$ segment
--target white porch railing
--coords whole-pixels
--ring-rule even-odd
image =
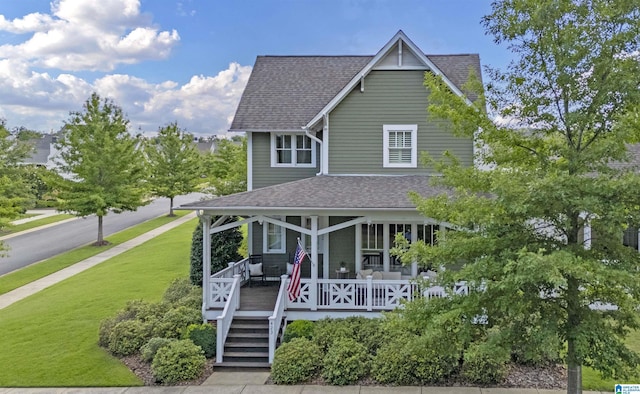
[[[286,298],[288,299],[286,290],[288,285],[287,275],[283,275],[282,278],[273,314],[269,318],[269,363],[272,363],[274,356],[277,343],[278,334],[280,330],[284,315]]]
[[[318,279],[317,284],[317,309],[335,309],[376,311],[383,310],[391,310],[400,306],[403,300],[412,300],[416,295],[429,298],[446,297],[446,290],[441,286],[426,287],[409,280],[373,280],[370,275],[364,280]],[[311,279],[302,279],[300,295],[295,301],[286,300],[285,309],[293,308],[314,310],[314,305],[311,304]],[[460,282],[455,285],[453,290],[454,294],[468,294],[466,283]]]
[[[223,359],[224,350],[224,346],[235,312],[239,308],[240,302],[240,287],[241,278],[240,274],[236,274],[232,279],[226,278],[217,278],[215,283],[227,283],[231,280],[230,290],[221,315],[216,318],[217,339],[216,362],[221,363]]]
[[[237,262],[232,262],[228,263],[228,267],[225,268],[211,275],[211,278],[232,278],[236,275],[240,274],[243,280],[247,278],[246,273],[247,271],[248,257]]]

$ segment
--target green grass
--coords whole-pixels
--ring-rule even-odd
[[[12,225],[6,228],[2,231],[0,231],[0,236],[4,236],[35,228],[49,224],[54,223],[74,217],[74,215],[66,214],[57,214],[59,215],[50,216],[40,219],[16,225]]]
[[[30,265],[20,270],[5,275],[0,277],[0,294],[4,294],[10,291],[67,267],[136,237],[146,232],[161,226],[189,213],[189,211],[176,211],[177,217],[172,217],[162,216],[142,223],[138,225],[114,234],[106,238],[111,244],[106,246],[98,247],[87,245],[56,256],[38,263]]]
[[[97,345],[99,324],[105,318],[112,316],[130,300],[142,299],[154,302],[160,300],[164,291],[173,279],[187,276],[189,271],[189,253],[191,236],[196,223],[196,218],[146,243],[10,306],[0,311],[0,366],[0,387],[113,386],[134,386],[143,384],[128,368]]]
[[[597,390],[609,392],[613,392],[615,384],[637,384],[640,380],[640,369],[638,372],[637,376],[629,381],[624,381],[617,379],[605,379],[601,377],[599,372],[587,367],[583,367],[582,376],[583,374],[583,390]],[[626,340],[626,342],[630,349],[640,353],[640,331],[635,331],[630,333]]]

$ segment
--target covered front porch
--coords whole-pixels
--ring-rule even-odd
[[[356,315],[377,316],[382,311],[391,310],[416,297],[440,297],[446,294],[445,289],[412,280],[421,276],[421,269],[416,262],[401,264],[391,253],[394,238],[401,233],[410,243],[420,240],[432,244],[443,238],[450,226],[422,216],[409,197],[410,191],[426,197],[446,193],[446,189],[432,186],[428,176],[328,176],[324,175],[185,205],[179,208],[196,210],[203,225],[203,313],[205,319],[218,321],[218,345],[222,347],[234,316],[269,316],[270,361],[275,350],[276,339],[286,321],[301,319],[316,320],[325,317],[342,317]],[[229,263],[227,268],[217,273],[211,273],[210,235],[243,225],[247,225],[249,253],[253,262],[261,262],[267,284],[277,284],[278,292],[271,308],[265,309],[256,302],[254,310],[248,310],[245,298],[252,298],[252,289],[240,289],[250,280],[248,259]],[[299,241],[309,256],[302,263],[300,297],[289,301],[286,291],[292,256]],[[467,288],[462,284],[453,291],[464,292]],[[240,220],[225,224],[230,216]]]

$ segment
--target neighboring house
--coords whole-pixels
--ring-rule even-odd
[[[248,143],[248,192],[187,204],[180,208],[197,210],[203,221],[205,234],[221,231],[240,224],[249,224],[249,253],[259,256],[265,270],[271,270],[271,276],[285,274],[299,237],[310,258],[303,264],[301,297],[291,302],[282,293],[276,306],[269,309],[271,332],[278,332],[283,317],[316,319],[326,316],[373,313],[396,307],[402,298],[411,298],[414,288],[409,279],[419,274],[419,265],[402,266],[390,253],[395,235],[400,233],[411,239],[432,243],[445,234],[446,225],[421,215],[407,195],[411,190],[428,197],[447,192],[430,184],[430,177],[439,175],[420,164],[420,151],[438,157],[446,150],[454,153],[464,164],[473,165],[473,140],[455,137],[437,122],[427,119],[428,92],[423,85],[424,72],[431,72],[442,76],[446,84],[459,95],[471,71],[481,76],[479,56],[475,54],[453,55],[425,55],[401,30],[374,56],[258,56],[229,131],[246,132]],[[233,291],[231,273],[240,273],[240,280],[247,280],[246,265],[239,265],[212,276],[209,271],[208,236],[204,236],[204,316],[219,323],[218,342],[224,344],[228,315],[219,310],[226,305],[233,305],[237,296]],[[237,216],[245,219],[233,225],[221,225],[218,216]],[[339,268],[344,261],[349,272],[341,272]]]
[[[24,159],[23,163],[33,165],[45,167],[49,169],[52,169],[56,167],[54,160],[54,158],[57,152],[55,145],[59,134],[43,134],[38,138],[29,140],[29,143],[33,145],[33,150],[30,156]]]

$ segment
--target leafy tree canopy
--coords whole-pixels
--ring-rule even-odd
[[[231,194],[246,191],[247,185],[246,175],[247,173],[247,150],[246,137],[236,137],[230,140],[226,139],[220,139],[216,141],[216,149],[214,153],[210,153],[205,156],[205,172],[207,176],[208,185],[207,192],[219,196]]]
[[[197,190],[200,182],[200,156],[193,142],[193,136],[180,129],[176,122],[160,128],[158,138],[152,141],[145,146],[150,169],[150,180],[151,190],[154,195],[170,198],[170,212],[169,216],[173,216],[173,200],[175,196],[189,193]]]
[[[33,198],[28,183],[24,181],[22,163],[29,155],[33,150],[33,146],[26,141],[18,139],[6,129],[6,121],[0,118],[0,229],[8,225],[10,220],[14,219],[21,213],[33,205]],[[0,240],[0,255],[6,250],[4,245]]]
[[[640,33],[640,2],[625,0],[501,0],[492,2],[492,12],[482,22],[498,44],[506,44],[518,56],[505,71],[488,69],[490,80],[484,92],[478,79],[471,78],[465,90],[478,99],[471,103],[453,94],[439,78],[427,72],[424,83],[430,92],[428,111],[430,118],[447,120],[453,134],[476,138],[477,167],[463,168],[455,158],[447,156],[435,165],[443,175],[439,182],[452,188],[452,195],[428,199],[413,195],[419,210],[428,217],[451,224],[457,231],[449,231],[436,247],[417,242],[409,246],[403,261],[420,261],[450,268],[438,276],[447,287],[460,280],[469,281],[471,295],[451,298],[448,310],[458,310],[470,325],[477,316],[487,316],[487,328],[496,327],[506,343],[535,331],[557,338],[559,354],[566,355],[569,394],[581,392],[581,365],[588,365],[610,376],[625,376],[636,368],[640,357],[625,346],[624,339],[629,330],[639,328],[640,288],[640,253],[622,244],[623,231],[631,229],[635,235],[640,224],[640,177],[629,161],[640,137]],[[616,306],[605,311],[597,305]]]
[[[101,98],[94,92],[84,105],[84,112],[72,112],[62,131],[56,147],[60,151],[58,163],[61,170],[72,175],[72,179],[64,179],[59,182],[60,197],[63,201],[61,209],[71,212],[79,216],[94,214],[98,217],[98,238],[96,244],[103,244],[102,219],[111,210],[116,212],[135,210],[144,203],[147,191],[145,166],[139,140],[131,136],[127,131],[128,121],[124,116],[121,109],[110,100]]]

